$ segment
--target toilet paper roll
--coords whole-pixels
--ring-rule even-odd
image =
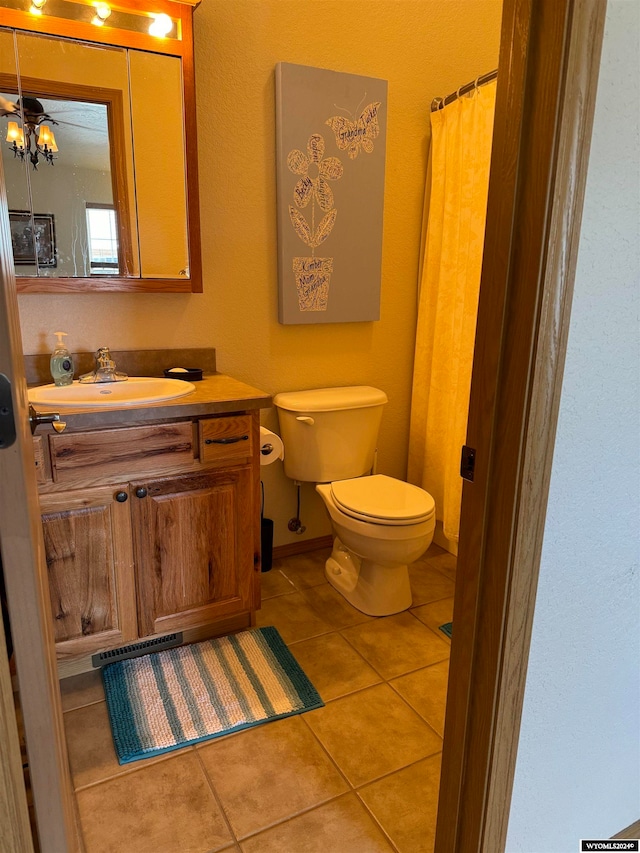
[[[261,426],[260,429],[260,465],[269,465],[277,459],[284,459],[284,446],[280,437],[273,432]]]

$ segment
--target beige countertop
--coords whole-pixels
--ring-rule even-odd
[[[104,427],[129,426],[180,419],[267,408],[272,405],[271,395],[224,374],[215,373],[205,375],[202,380],[194,383],[195,391],[178,398],[147,404],[91,407],[59,407],[60,419],[73,429],[92,429]],[[50,405],[34,404],[37,411],[50,411],[56,408]]]

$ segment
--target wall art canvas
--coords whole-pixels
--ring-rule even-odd
[[[277,191],[278,215],[279,321],[284,324],[332,323],[379,320],[380,298],[386,139],[387,82],[379,79],[288,63],[276,64]]]

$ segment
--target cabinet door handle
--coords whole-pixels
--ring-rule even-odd
[[[147,496],[147,489],[143,487],[140,487],[136,488],[135,493],[138,498],[143,498]]]
[[[213,444],[217,444],[226,445],[248,440],[250,436],[246,435],[234,437],[225,438],[211,439],[205,439],[205,444],[208,445]]]
[[[120,491],[116,493],[115,498],[116,501],[122,503],[126,502],[128,499],[128,495],[126,491]]]

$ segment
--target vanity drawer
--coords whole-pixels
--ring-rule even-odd
[[[250,415],[234,415],[200,420],[200,458],[203,463],[244,461],[250,459],[253,451],[252,428],[252,420]]]
[[[194,460],[192,423],[188,422],[176,423],[55,435],[49,437],[51,462],[54,482],[60,483],[114,476],[129,478],[142,473],[160,473],[166,469],[173,469],[181,464],[190,465]]]

